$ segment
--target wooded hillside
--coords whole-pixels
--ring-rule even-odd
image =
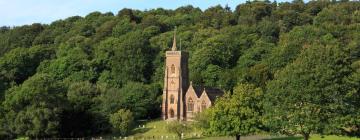
[[[159,8],[146,11],[123,9],[116,13],[107,13],[93,12],[84,17],[76,16],[61,20],[55,21],[48,25],[36,23],[17,27],[0,27],[0,139],[20,136],[39,137],[79,137],[111,132],[112,126],[108,118],[121,109],[131,110],[135,120],[156,118],[160,116],[160,109],[164,68],[164,52],[171,47],[175,26],[177,29],[178,48],[190,53],[189,64],[190,79],[194,84],[218,87],[231,94],[237,85],[250,84],[264,92],[264,107],[270,112],[269,117],[285,113],[276,111],[297,110],[289,107],[301,100],[305,108],[320,107],[312,111],[300,110],[292,112],[308,119],[304,119],[304,126],[314,121],[324,124],[337,124],[330,129],[312,125],[307,130],[354,135],[359,135],[360,131],[346,133],[340,128],[359,127],[360,87],[360,2],[311,1],[307,3],[297,0],[290,3],[252,2],[241,3],[234,10],[228,7],[214,6],[203,11],[197,7],[186,6],[171,10]],[[319,116],[324,116],[328,119],[309,117],[319,110]],[[272,125],[279,126],[283,123],[281,118]],[[335,110],[341,111],[337,115],[332,114]],[[271,111],[272,106],[281,109]]]

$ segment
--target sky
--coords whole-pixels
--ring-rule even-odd
[[[219,4],[223,6],[228,5],[233,11],[237,5],[246,1],[247,0],[0,0],[0,26],[18,26],[27,24],[38,23],[48,24],[56,20],[63,19],[72,16],[84,16],[90,13],[95,11],[99,11],[103,13],[108,12],[112,12],[115,14],[123,8],[128,8],[142,10],[146,10],[153,9],[161,7],[167,9],[175,9],[181,6],[190,5],[201,8],[203,11],[209,7],[214,6]],[[287,0],[276,0],[279,2]]]

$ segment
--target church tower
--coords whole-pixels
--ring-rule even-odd
[[[177,50],[176,41],[176,33],[174,33],[173,45],[170,51],[166,51],[165,70],[164,83],[162,107],[162,116],[164,120],[184,120],[186,115],[185,106],[185,99],[184,99],[186,91],[189,87],[188,76],[188,54],[185,52]]]

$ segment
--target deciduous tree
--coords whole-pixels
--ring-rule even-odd
[[[211,108],[210,122],[210,126],[208,131],[211,133],[230,136],[235,136],[236,140],[240,140],[240,136],[244,136],[248,135],[253,134],[260,131],[264,127],[262,123],[263,108],[262,101],[264,96],[262,91],[260,88],[256,88],[254,85],[244,84],[240,84],[235,87],[233,95],[228,93],[223,96],[216,101],[214,107]]]
[[[133,126],[134,120],[132,112],[128,110],[122,109],[121,109],[115,113],[110,115],[110,122],[115,130],[115,132],[118,132],[121,136],[125,136],[129,133]]]
[[[344,52],[339,46],[312,45],[312,46],[303,50],[298,58],[275,75],[275,79],[268,84],[267,89],[267,101],[266,110],[268,118],[267,124],[273,128],[271,129],[287,134],[302,134],[305,140],[309,139],[310,134],[315,133],[325,134],[329,130],[334,130],[338,129],[341,119],[349,106],[346,102],[347,96],[352,96],[346,94],[348,85],[344,82],[344,78],[348,76],[350,73],[349,65]]]

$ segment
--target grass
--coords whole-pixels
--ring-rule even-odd
[[[169,140],[174,140],[178,139],[175,134],[170,134],[172,133],[167,132],[166,127],[167,122],[166,121],[158,120],[151,120],[153,121],[139,123],[137,127],[132,131],[130,137],[129,135],[130,140],[162,140],[160,139]],[[300,136],[272,136],[264,134],[265,135],[261,135],[247,136],[241,137],[241,140],[300,140],[304,139]],[[199,130],[194,130],[190,133],[186,133],[185,136],[186,140],[235,140],[235,138],[233,137],[210,137],[198,136],[201,134]],[[360,140],[360,138],[347,137],[343,136],[335,136],[331,135],[329,136],[311,135],[310,140]],[[145,128],[142,127],[145,126]],[[194,135],[196,134],[197,136]]]
[[[268,138],[263,138],[267,136],[247,136],[249,137],[244,137],[240,139],[243,140],[302,140],[304,139],[300,136],[294,137],[274,137],[268,136]],[[360,138],[349,137],[341,136],[332,136],[334,135],[328,136],[322,136],[324,137],[317,135],[312,135],[310,138],[310,140],[360,140]],[[233,140],[236,138],[226,137],[203,137],[205,138],[195,139],[192,140]]]
[[[137,126],[137,128],[132,131],[131,136],[133,136],[136,140],[136,138],[141,139],[145,138],[146,139],[169,139],[169,140],[173,139],[177,139],[177,138],[176,134],[174,134],[167,132],[166,128],[167,122],[162,120],[152,120],[152,121],[141,123]],[[201,138],[200,136],[201,132],[197,130],[193,130],[193,131],[189,133],[185,133],[185,138],[191,139],[192,138],[195,140]],[[145,126],[145,128],[142,128],[142,126]]]
[[[339,136],[332,136],[334,135],[326,136],[322,136],[324,137],[317,135],[312,135],[311,137],[310,135],[310,140],[360,140],[360,138],[353,137]]]
[[[176,136],[175,134],[171,134],[167,132],[166,127],[166,121],[158,120],[154,120],[149,122],[144,123],[140,123],[139,125],[138,128],[137,128],[133,130],[132,135],[135,136],[152,137],[162,137],[160,136],[167,137],[165,136],[171,137]],[[145,128],[140,128],[139,127],[139,126],[142,127],[144,124]],[[142,133],[139,133],[140,132]]]

